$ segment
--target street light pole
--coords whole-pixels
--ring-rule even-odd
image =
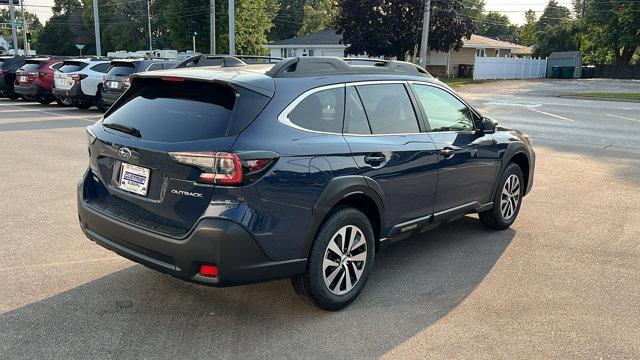
[[[17,39],[16,30],[15,17],[13,0],[9,0],[9,7],[10,17],[12,32],[13,45],[14,47],[15,55],[18,55],[18,43]]]
[[[101,57],[100,29],[99,26],[99,17],[97,0],[93,0],[93,7],[94,27],[95,35],[96,51],[96,55]]]
[[[148,25],[149,43],[149,49],[150,51],[149,56],[152,57],[153,48],[152,43],[152,33],[151,26],[150,9],[151,1],[149,0],[147,0],[148,21]]]
[[[426,67],[427,62],[427,58],[428,42],[430,21],[431,9],[431,0],[426,0],[423,16],[423,21],[422,36],[420,48],[419,62],[422,67]]]
[[[216,54],[216,43],[215,32],[216,34],[215,28],[216,24],[215,23],[215,0],[210,0],[210,54]]]
[[[229,0],[229,4],[228,8],[229,14],[229,55],[235,55],[235,17],[234,0]]]
[[[27,38],[27,20],[25,16],[23,4],[24,0],[20,0],[20,5],[23,23],[23,31],[24,49],[25,55],[28,55],[28,50],[29,48]]]

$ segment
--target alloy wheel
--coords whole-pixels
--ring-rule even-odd
[[[362,230],[356,226],[352,225],[347,225],[338,230],[329,241],[324,257],[322,268],[325,285],[330,292],[336,295],[342,295],[347,293],[353,289],[360,279],[365,268],[367,256],[367,244]]]
[[[512,218],[516,211],[518,204],[520,200],[520,182],[518,176],[512,173],[507,179],[503,187],[501,195],[500,207],[500,211],[502,216],[504,220],[508,220]]]

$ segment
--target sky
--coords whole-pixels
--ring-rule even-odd
[[[509,17],[511,21],[516,24],[524,24],[524,12],[529,9],[533,9],[539,16],[549,0],[485,0],[485,9],[488,11],[496,11],[501,12]],[[43,23],[52,15],[50,8],[53,4],[54,0],[24,0],[26,10],[36,13]],[[571,9],[571,0],[558,0],[559,4],[566,6]]]

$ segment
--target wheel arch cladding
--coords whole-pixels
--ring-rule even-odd
[[[316,235],[321,225],[335,210],[341,206],[351,206],[363,212],[371,221],[374,232],[377,248],[384,226],[384,208],[382,195],[370,187],[364,177],[360,175],[351,175],[334,178],[330,181],[314,205],[312,220],[306,237],[303,257],[308,257],[312,245]]]
[[[523,152],[518,152],[512,156],[507,163],[513,163],[517,164],[520,168],[523,174],[524,185],[524,189],[528,189],[529,174],[530,168],[529,159],[527,155]]]

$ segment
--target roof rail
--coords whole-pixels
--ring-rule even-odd
[[[241,60],[237,57],[229,55],[201,55],[203,54],[190,57],[179,63],[175,68],[195,67],[210,66],[232,67],[243,66],[247,64]]]
[[[279,62],[270,70],[266,74],[275,78],[294,77],[300,77],[324,75],[342,75],[365,74],[397,74],[429,77],[433,77],[426,70],[419,66],[408,62],[379,59],[355,58],[319,57],[296,57],[292,58],[287,58]],[[369,62],[373,65],[368,65],[350,64],[357,61]]]

